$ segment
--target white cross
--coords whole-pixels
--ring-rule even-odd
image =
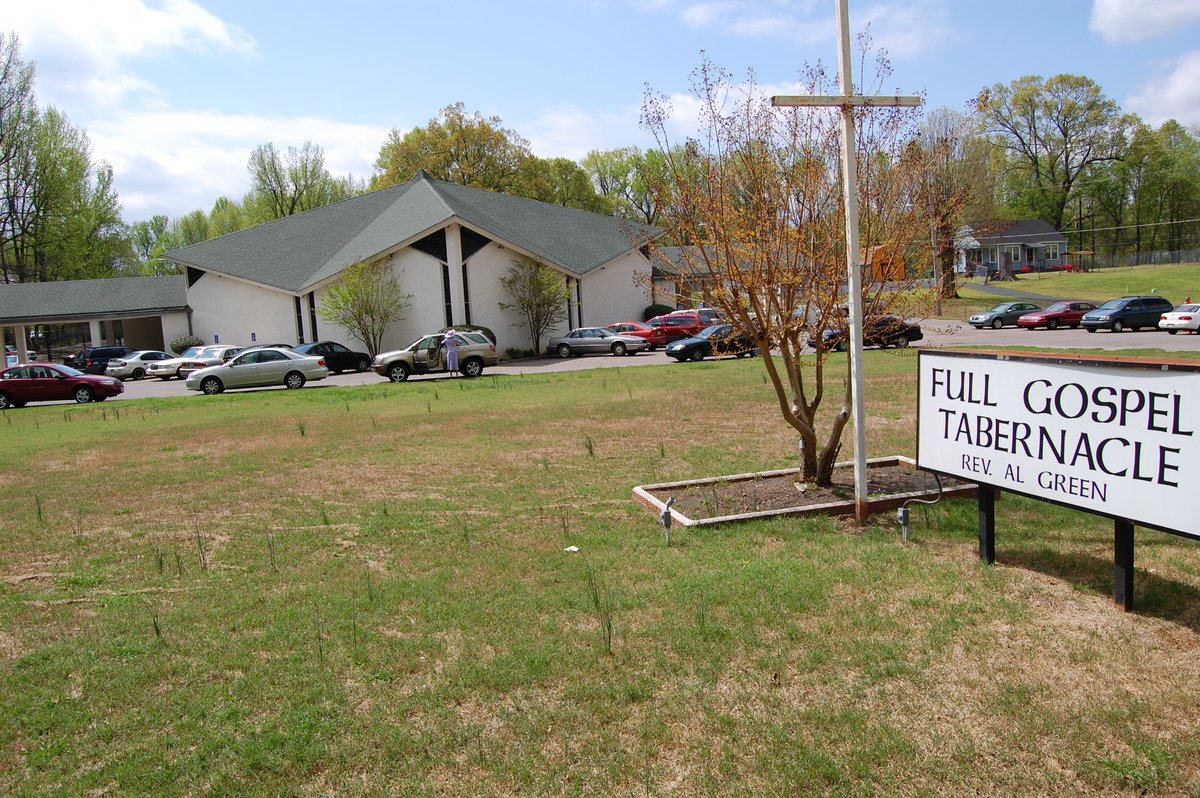
[[[853,94],[848,7],[848,0],[835,0],[837,8],[840,96],[772,96],[772,105],[779,107],[795,107],[836,106],[841,108],[842,148],[842,162],[847,244],[846,251],[849,291],[848,303],[850,331],[849,350],[852,390],[852,414],[855,432],[855,457],[854,462],[856,517],[859,523],[866,523],[868,512],[866,469],[866,442],[864,384],[862,357],[863,342],[862,279],[859,261],[859,213],[857,197],[856,148],[853,108],[857,106],[894,106],[917,107],[922,99],[914,96],[857,96]]]

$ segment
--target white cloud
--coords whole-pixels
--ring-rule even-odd
[[[683,4],[675,8],[683,24],[692,29],[720,29],[737,36],[752,38],[767,38],[804,45],[826,43],[836,46],[837,31],[833,15],[828,14],[827,3],[817,3],[812,0],[713,0],[709,2]],[[875,43],[896,57],[910,57],[939,46],[951,37],[951,29],[941,21],[951,17],[945,0],[917,0],[908,2],[882,2],[863,8],[854,9],[851,18],[852,37],[870,25]]]
[[[871,35],[877,45],[895,58],[911,58],[941,46],[953,37],[953,29],[942,21],[949,19],[950,14],[941,0],[928,0],[902,4],[878,4],[865,8],[857,20],[852,16],[852,24],[859,30],[869,23]]]
[[[1094,0],[1089,27],[1108,42],[1140,42],[1175,31],[1200,20],[1200,4],[1193,0]]]
[[[6,3],[4,26],[16,32],[21,40],[23,58],[37,63],[37,92],[44,101],[74,109],[118,104],[135,95],[150,101],[160,100],[157,88],[131,71],[128,63],[136,59],[158,57],[176,50],[223,49],[248,55],[255,53],[255,41],[241,29],[227,24],[190,0],[165,0],[159,7],[151,7],[141,0],[43,0],[39,3]]]
[[[1200,51],[1193,51],[1173,61],[1169,73],[1154,79],[1137,94],[1127,101],[1126,107],[1142,116],[1150,124],[1157,125],[1169,119],[1174,119],[1186,125],[1200,124]]]
[[[323,118],[225,114],[215,111],[161,111],[134,112],[95,123],[89,132],[95,156],[113,164],[119,196],[128,222],[163,213],[173,218],[197,208],[207,211],[220,195],[239,201],[249,188],[247,162],[254,146],[273,141],[279,149],[300,145],[309,140],[323,147],[327,169],[336,177],[352,174],[359,178],[370,177],[374,161],[389,131],[381,126],[347,124]]]

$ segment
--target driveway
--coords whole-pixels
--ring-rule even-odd
[[[1115,334],[1107,331],[1089,333],[1081,329],[1029,330],[1015,327],[976,329],[961,321],[926,319],[921,321],[924,338],[914,346],[985,349],[995,347],[1021,346],[1093,349],[1108,351],[1127,349],[1157,348],[1168,352],[1200,350],[1200,335],[1181,333],[1173,336],[1157,330],[1127,331]],[[687,370],[692,364],[678,363],[660,350],[655,352],[619,357],[603,355],[566,358],[546,357],[526,360],[485,369],[482,380],[491,375],[527,375],[600,368],[626,368],[658,365]],[[181,380],[166,381],[147,379],[140,381],[125,381],[125,393],[115,400],[192,395],[199,394],[187,390]],[[387,381],[372,372],[333,375],[311,386],[380,384]],[[416,383],[454,379],[443,375],[412,376],[409,381]],[[283,390],[279,387],[251,390]]]

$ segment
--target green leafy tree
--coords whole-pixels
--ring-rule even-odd
[[[267,221],[288,216],[328,204],[344,197],[344,187],[330,175],[324,164],[324,154],[322,148],[307,140],[301,148],[289,147],[285,153],[280,153],[272,142],[258,146],[252,151],[247,167],[252,179],[252,189],[245,205],[254,209],[256,222]]]
[[[350,266],[325,294],[319,309],[322,318],[345,329],[365,344],[372,358],[380,352],[383,336],[391,323],[402,320],[411,302],[411,295],[403,295],[386,261],[359,262]]]
[[[446,107],[424,127],[414,128],[403,135],[394,128],[382,147],[375,164],[377,174],[371,185],[378,188],[404,183],[422,168],[435,179],[520,196],[523,171],[531,155],[528,142],[514,131],[502,127],[502,120],[496,116],[485,118],[477,112],[468,113],[462,102]]]
[[[520,196],[552,204],[600,213],[608,213],[612,208],[607,198],[598,194],[587,172],[575,162],[565,158],[544,159],[534,157],[527,160],[522,173]]]
[[[528,328],[534,352],[541,352],[541,339],[550,329],[568,318],[570,292],[562,275],[545,265],[534,260],[522,257],[513,260],[511,269],[500,281],[512,302],[499,302],[500,309],[517,312],[522,320],[511,325]]]
[[[580,164],[592,180],[599,195],[607,199],[611,208],[610,213],[618,217],[657,226],[660,220],[657,188],[665,182],[666,162],[661,151],[653,149],[644,152],[635,147],[625,147],[604,151],[590,151]]]
[[[1063,227],[1067,205],[1074,198],[1077,184],[1093,165],[1120,159],[1127,149],[1127,133],[1135,120],[1122,114],[1118,105],[1104,94],[1098,84],[1086,77],[1062,74],[1045,80],[1038,76],[1024,76],[1007,85],[997,84],[979,98],[978,107],[985,128],[1006,154],[1009,168],[1004,186],[1008,203],[1016,214],[1037,217],[1059,229]]]

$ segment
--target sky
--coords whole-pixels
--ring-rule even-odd
[[[672,100],[672,132],[680,137],[696,130],[689,78],[705,57],[741,79],[751,72],[768,93],[796,93],[802,66],[819,62],[837,69],[836,0],[335,0],[0,0],[0,32],[19,39],[22,59],[35,65],[39,104],[56,106],[89,135],[94,159],[112,164],[126,222],[210,208],[220,195],[240,200],[251,185],[246,164],[254,147],[271,141],[281,151],[311,141],[322,147],[332,175],[368,178],[388,133],[423,126],[456,101],[524,136],[536,156],[580,159],[591,150],[655,144],[639,120],[647,89]],[[893,63],[888,93],[922,94],[929,107],[965,111],[983,88],[1029,75],[1079,74],[1091,78],[1124,109],[1155,125],[1169,119],[1200,126],[1200,2],[1192,0],[849,0],[851,33],[867,30]]]

